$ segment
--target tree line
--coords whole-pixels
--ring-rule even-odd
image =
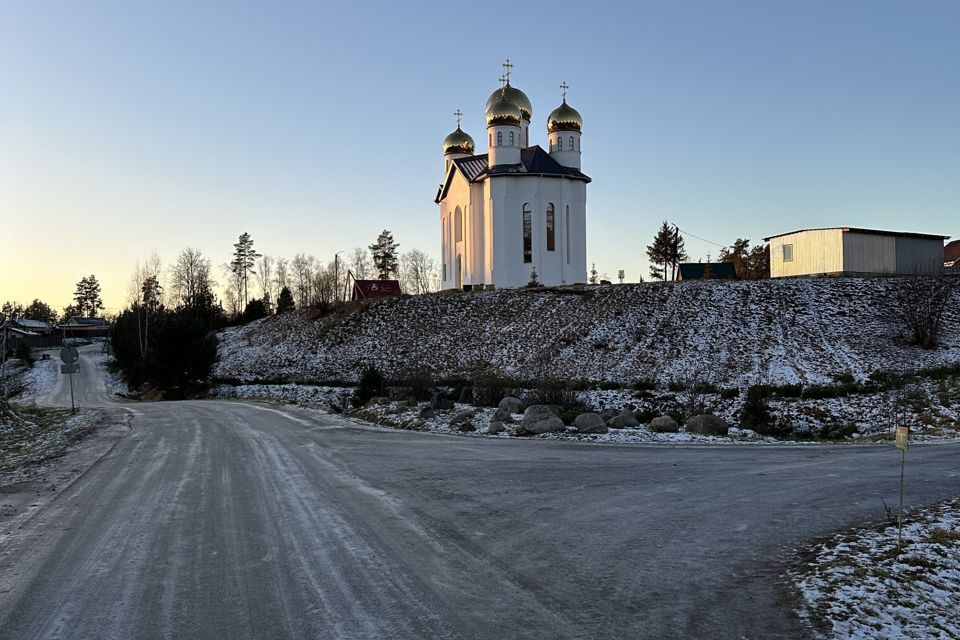
[[[677,226],[664,221],[646,251],[650,266],[650,276],[657,281],[676,280],[679,273],[679,265],[690,259],[686,251],[684,239]],[[768,244],[755,245],[751,248],[749,239],[738,238],[731,246],[721,248],[718,258],[720,262],[733,263],[738,279],[758,279],[769,278],[770,259]]]

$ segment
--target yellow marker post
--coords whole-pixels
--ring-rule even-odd
[[[898,426],[896,429],[895,442],[897,448],[901,450],[900,497],[898,519],[898,553],[902,548],[902,519],[903,505],[905,456],[908,446],[909,435],[910,431],[908,426]]]

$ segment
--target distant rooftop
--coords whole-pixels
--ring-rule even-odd
[[[763,239],[768,242],[774,238],[810,231],[833,230],[840,230],[845,233],[856,233],[874,235],[909,237],[927,239],[936,239],[947,240],[950,236],[909,232],[902,232],[849,227],[827,227],[825,228],[815,228],[801,229],[789,232],[773,235]]]

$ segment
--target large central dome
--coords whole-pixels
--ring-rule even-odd
[[[532,120],[532,106],[528,97],[520,90],[508,84],[504,87],[496,90],[491,94],[486,103],[486,110],[489,111],[492,105],[497,102],[505,100],[513,103],[518,106],[521,112],[522,118],[528,121]]]

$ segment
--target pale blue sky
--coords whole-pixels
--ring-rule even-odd
[[[260,251],[287,257],[302,251],[329,259],[335,251],[368,244],[386,226],[402,246],[439,254],[438,210],[432,199],[442,175],[441,139],[455,126],[454,109],[464,110],[464,129],[483,142],[483,103],[496,86],[504,57],[514,61],[513,81],[533,102],[532,142],[545,143],[545,117],[559,102],[561,80],[570,83],[569,101],[584,115],[583,168],[595,181],[588,187],[588,254],[602,272],[646,277],[645,246],[663,219],[719,244],[805,227],[851,225],[960,235],[960,2],[833,2],[477,3],[161,2],[0,2],[0,293],[0,299],[41,297],[58,306],[68,303],[74,284],[83,274],[98,274],[110,306],[120,306],[134,262],[156,249],[167,262],[184,246],[198,246],[219,264],[225,261],[238,234],[249,230]],[[717,247],[687,238],[694,259],[717,253]]]

